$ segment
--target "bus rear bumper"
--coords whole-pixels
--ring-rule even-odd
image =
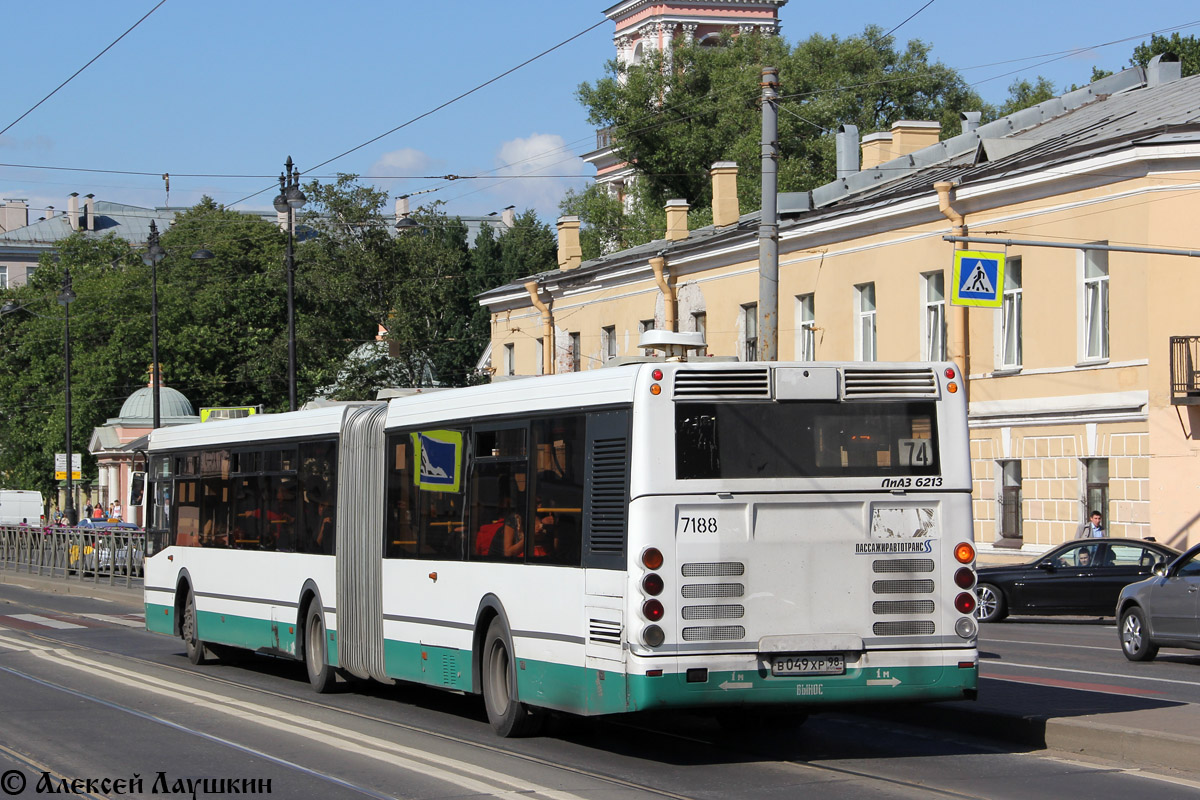
[[[964,699],[974,699],[978,686],[978,659],[976,649],[948,651],[901,651],[873,652],[872,658],[846,662],[844,675],[776,676],[771,674],[770,665],[756,659],[690,657],[675,659],[677,669],[658,675],[653,674],[653,659],[638,659],[647,666],[644,674],[628,674],[629,710],[720,706],[763,705],[817,706],[868,703],[896,703]],[[740,660],[749,668],[730,668],[730,660]]]

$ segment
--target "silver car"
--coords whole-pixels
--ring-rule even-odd
[[[1200,649],[1200,545],[1196,545],[1169,564],[1156,566],[1151,578],[1126,586],[1120,593],[1116,610],[1121,648],[1126,657],[1133,661],[1148,661],[1156,656],[1160,647],[1179,647]]]

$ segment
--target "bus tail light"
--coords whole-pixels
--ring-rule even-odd
[[[663,553],[655,547],[650,547],[643,550],[641,558],[643,566],[651,570],[656,570],[661,568],[664,562]]]
[[[665,634],[661,627],[654,625],[648,625],[643,630],[641,636],[643,643],[651,647],[659,647],[665,640]]]
[[[975,560],[975,549],[970,543],[962,542],[955,547],[954,553],[955,557],[960,563],[967,564]]]
[[[663,604],[659,601],[655,599],[650,599],[645,602],[642,607],[642,613],[645,618],[652,622],[661,621],[665,613]]]
[[[976,579],[974,571],[966,567],[962,567],[957,570],[954,576],[954,581],[957,586],[962,589],[969,589],[973,587]]]
[[[963,614],[970,614],[974,612],[976,607],[976,599],[974,594],[970,592],[961,592],[955,599],[954,604],[956,609]]]
[[[643,579],[641,584],[643,592],[652,597],[660,594],[664,588],[664,582],[662,577],[656,573],[648,573]]]

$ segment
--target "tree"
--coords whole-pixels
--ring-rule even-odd
[[[1058,96],[1050,80],[1042,76],[1038,76],[1034,82],[1024,79],[1016,80],[1008,87],[1009,97],[1007,101],[998,108],[996,116],[1001,117],[1032,106]]]
[[[643,242],[662,235],[656,216],[669,199],[684,198],[699,210],[711,206],[710,165],[723,159],[739,162],[738,194],[742,208],[759,208],[760,79],[762,66],[777,66],[781,80],[779,190],[803,191],[832,180],[836,166],[832,132],[841,124],[855,124],[863,134],[886,129],[898,119],[940,120],[945,136],[959,132],[958,111],[987,108],[954,70],[930,59],[928,46],[914,39],[901,51],[873,25],[860,35],[844,39],[815,35],[793,47],[779,37],[751,34],[725,39],[718,48],[677,43],[669,58],[658,52],[639,66],[625,67],[610,61],[606,78],[579,86],[578,97],[595,125],[613,128],[617,152],[637,172],[633,219],[614,224],[615,207],[593,191],[567,197],[566,207],[575,209],[597,229],[590,246],[601,250]]]
[[[1153,34],[1149,43],[1144,42],[1135,47],[1130,60],[1131,65],[1146,67],[1154,56],[1165,53],[1172,53],[1180,58],[1183,78],[1200,72],[1200,39],[1193,35],[1182,37],[1178,31],[1168,36]]]

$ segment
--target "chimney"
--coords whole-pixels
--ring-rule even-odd
[[[515,225],[515,206],[511,205],[502,210],[501,221],[506,229],[512,229]]]
[[[977,130],[980,125],[981,111],[966,111],[959,114],[962,125],[962,133],[968,133]]]
[[[718,228],[737,224],[740,216],[737,188],[737,176],[738,170],[736,162],[722,161],[713,164],[710,172],[712,179],[713,197],[712,206],[714,226]]]
[[[1181,63],[1178,55],[1171,53],[1164,53],[1155,56],[1151,59],[1146,69],[1146,82],[1148,88],[1159,86],[1181,78]]]
[[[860,171],[860,146],[857,126],[851,125],[840,125],[835,138],[836,146],[836,176],[840,179]]]
[[[892,125],[892,158],[905,156],[925,147],[933,145],[939,141],[940,123],[935,121],[923,121],[899,120]]]
[[[666,240],[675,241],[687,239],[689,235],[687,216],[690,206],[686,200],[680,199],[672,199],[666,203]]]
[[[862,157],[861,170],[867,170],[872,169],[881,163],[894,157],[892,153],[892,132],[876,132],[864,136],[861,143]]]
[[[68,217],[68,221],[73,231],[80,231],[79,205],[78,192],[73,192],[69,195],[68,202],[68,208],[67,213]]]
[[[26,199],[5,199],[4,204],[0,209],[2,213],[0,217],[0,231],[11,231],[28,225],[28,208]]]
[[[395,201],[395,216],[397,222],[402,219],[408,217],[410,213],[408,196],[397,197]]]
[[[46,207],[44,218],[46,219],[50,219],[54,218],[56,209],[52,205]]]
[[[93,231],[96,229],[95,220],[95,211],[94,194],[88,193],[85,197],[84,207],[85,225],[86,230]]]
[[[564,271],[578,268],[582,262],[582,255],[579,232],[580,226],[580,220],[578,216],[564,216],[559,218],[557,222],[558,244],[558,267]]]

